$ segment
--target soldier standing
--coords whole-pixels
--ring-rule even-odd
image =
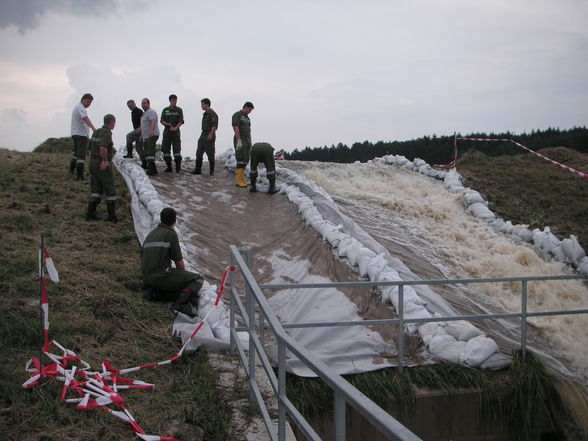
[[[182,159],[181,154],[181,149],[180,126],[184,124],[183,113],[182,109],[176,105],[177,101],[177,96],[173,94],[169,96],[170,105],[162,110],[160,122],[164,127],[162,142],[162,151],[167,167],[165,172],[172,172],[171,159],[171,147],[173,144],[173,153],[175,164],[176,173],[180,172]]]
[[[257,168],[259,163],[264,163],[266,168],[266,175],[270,184],[268,192],[269,194],[273,194],[277,192],[275,187],[276,177],[274,152],[274,148],[269,143],[263,142],[258,142],[253,145],[251,149],[251,158],[250,175],[251,183],[250,192],[256,192],[256,180],[258,175]]]
[[[236,154],[236,158],[237,162],[236,167],[236,185],[240,187],[247,187],[248,184],[245,180],[245,167],[249,161],[251,146],[251,123],[248,115],[249,115],[254,108],[253,104],[250,102],[245,102],[242,109],[233,114],[232,119],[232,125],[234,132],[233,142]]]
[[[175,301],[170,310],[180,312],[192,316],[191,304],[197,306],[197,295],[203,283],[203,279],[201,275],[186,270],[177,234],[174,229],[177,216],[176,211],[170,207],[166,207],[161,211],[160,216],[161,223],[152,231],[148,235],[143,244],[141,259],[141,268],[145,285],[152,290],[146,299],[157,301]],[[172,260],[175,264],[175,268],[170,267]]]
[[[76,170],[76,180],[84,180],[84,166],[88,145],[88,127],[93,133],[96,129],[87,115],[87,108],[91,105],[93,98],[92,94],[86,93],[81,97],[81,101],[74,108],[72,112],[71,125],[71,135],[73,143],[73,152],[70,164],[70,173],[73,174]]]
[[[143,98],[141,105],[144,113],[141,119],[141,138],[143,142],[144,153],[147,166],[146,175],[154,175],[158,174],[155,162],[155,157],[156,143],[160,134],[157,122],[158,122],[157,113],[150,106],[150,100],[147,98]]]
[[[142,141],[141,140],[141,118],[144,112],[138,107],[133,99],[127,101],[127,105],[131,112],[131,117],[133,130],[126,135],[126,143],[127,153],[123,158],[133,158],[133,143],[136,143],[136,150],[140,157],[143,168],[146,168],[146,164]]]
[[[99,129],[95,130],[90,141],[90,159],[89,168],[91,180],[90,186],[91,190],[86,216],[86,220],[95,220],[99,219],[96,213],[96,209],[103,193],[105,195],[108,215],[108,220],[116,223],[124,218],[116,215],[116,201],[112,161],[115,151],[113,147],[112,136],[112,130],[115,126],[116,120],[113,114],[108,114],[104,116],[104,125]]]
[[[218,117],[215,111],[210,108],[211,102],[208,98],[201,99],[201,107],[204,111],[202,121],[202,130],[201,135],[198,140],[195,168],[192,173],[197,175],[201,174],[204,153],[206,153],[209,163],[210,175],[214,175],[215,159],[215,145],[216,135],[215,133],[218,127]]]

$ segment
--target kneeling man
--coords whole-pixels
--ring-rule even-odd
[[[174,301],[170,309],[176,312],[180,312],[189,316],[194,316],[191,305],[197,306],[198,292],[204,283],[201,275],[186,270],[179,244],[179,240],[174,228],[176,222],[177,214],[173,208],[167,207],[162,210],[160,214],[161,223],[146,237],[143,246],[141,260],[141,266],[144,284],[152,290],[147,300],[162,301]],[[171,265],[172,260],[176,264],[174,269]]]

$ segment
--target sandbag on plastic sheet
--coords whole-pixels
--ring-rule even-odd
[[[368,278],[373,281],[378,280],[379,275],[386,266],[387,262],[385,258],[383,252],[370,260],[367,272],[368,274]]]
[[[444,326],[446,333],[461,341],[467,341],[472,338],[485,334],[469,322],[461,320],[459,321],[453,321],[447,322]]]
[[[539,228],[533,230],[533,242],[535,246],[544,251],[549,252],[560,244],[559,239],[551,232],[549,227],[545,227],[542,232]]]
[[[450,170],[445,177],[444,182],[444,187],[450,191],[457,193],[465,191],[461,181],[461,176],[454,170]]]
[[[486,202],[480,193],[474,190],[467,189],[464,193],[464,198],[467,204],[480,203],[487,205],[487,200]]]
[[[570,262],[577,264],[586,254],[584,250],[580,245],[577,240],[576,236],[572,235],[570,237],[561,241],[561,248],[563,252]]]
[[[375,252],[364,247],[359,249],[359,254],[357,260],[357,265],[360,273],[362,277],[367,277],[370,263],[373,258],[377,257]]]
[[[460,361],[463,364],[473,367],[478,367],[489,357],[494,353],[499,351],[498,347],[495,341],[482,335],[471,339],[467,342]]]
[[[532,243],[533,239],[533,233],[524,225],[515,225],[512,229],[511,234],[518,236],[521,239],[526,242],[531,243]]]
[[[485,220],[492,220],[496,217],[494,213],[483,203],[476,202],[469,205],[467,211],[476,217]]]
[[[428,346],[433,338],[437,335],[447,335],[447,334],[443,326],[438,322],[428,322],[424,324],[419,328],[419,335],[426,346]]]
[[[450,362],[457,364],[460,364],[461,357],[468,343],[457,340],[453,337],[447,334],[441,334],[433,337],[430,342],[428,348],[430,352],[438,358]]]
[[[583,274],[588,274],[588,257],[584,257],[579,260],[577,269],[578,269],[579,272]]]

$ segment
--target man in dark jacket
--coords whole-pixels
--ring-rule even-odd
[[[136,150],[141,160],[142,167],[146,169],[146,163],[141,136],[141,119],[143,112],[132,99],[126,102],[128,107],[131,111],[131,117],[133,130],[126,135],[126,143],[127,153],[123,158],[133,158],[133,143],[136,143]]]

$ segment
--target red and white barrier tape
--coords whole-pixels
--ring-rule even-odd
[[[539,157],[555,165],[576,175],[584,178],[588,178],[588,174],[577,170],[564,164],[562,164],[535,151],[511,139],[503,139],[481,138],[464,138],[460,137],[455,139],[458,140],[470,141],[479,142],[510,142]]]
[[[43,256],[39,251],[39,273],[41,280],[41,300],[43,319],[43,354],[54,363],[42,365],[40,360],[36,358],[29,359],[24,369],[31,374],[29,379],[22,385],[23,389],[36,386],[43,379],[54,378],[64,383],[59,400],[67,403],[76,404],[76,409],[85,410],[100,408],[116,417],[130,424],[138,437],[146,441],[179,441],[174,438],[155,435],[147,435],[123,404],[124,401],[118,390],[153,388],[155,385],[141,381],[125,378],[119,375],[142,369],[169,364],[181,357],[188,343],[193,339],[204,324],[208,316],[219,303],[229,271],[235,271],[235,267],[227,267],[223,274],[218,292],[213,306],[198,325],[177,354],[167,360],[147,364],[133,368],[119,370],[112,367],[108,361],[102,362],[102,372],[90,372],[90,365],[81,359],[72,351],[65,348],[55,341],[49,339],[49,319],[48,298],[46,290],[42,263],[44,258],[48,273],[53,281],[58,281],[58,274],[47,251],[43,246]],[[61,350],[61,356],[50,353],[49,348],[50,344]],[[78,398],[65,398],[69,391],[76,393]],[[120,410],[110,409],[109,405],[117,406]]]

